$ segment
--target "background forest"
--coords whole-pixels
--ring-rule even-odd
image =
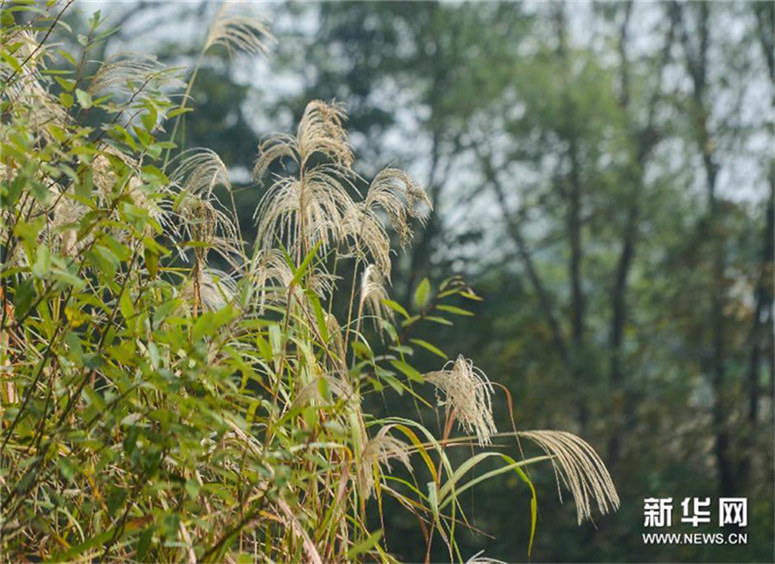
[[[530,472],[541,496],[532,561],[554,561],[771,561],[773,556],[773,396],[775,392],[773,329],[775,10],[771,2],[625,2],[479,3],[427,2],[257,3],[246,5],[262,17],[276,39],[265,56],[230,58],[224,49],[205,56],[190,96],[197,119],[181,119],[180,144],[213,148],[227,165],[244,234],[253,233],[253,212],[268,186],[251,180],[258,145],[273,131],[292,132],[312,98],[344,103],[358,173],[368,179],[390,165],[407,170],[426,190],[434,209],[412,243],[394,256],[391,294],[398,303],[410,303],[426,277],[434,290],[451,274],[460,275],[483,300],[466,304],[476,317],[454,317],[454,325],[425,325],[417,337],[440,346],[452,359],[459,351],[511,392],[517,428],[567,429],[579,434],[597,450],[608,467],[621,499],[620,511],[577,527],[575,512],[555,498],[553,472]],[[88,19],[97,8],[117,32],[105,39],[95,60],[125,51],[145,51],[171,66],[193,66],[218,2],[82,2],[65,17],[76,33],[88,34]],[[643,544],[643,499],[653,497],[705,497],[743,497],[749,500],[748,546],[664,546]],[[493,536],[461,533],[462,552],[513,561],[526,558],[530,496],[517,476],[483,482],[460,497],[473,526]],[[393,501],[385,503],[384,523],[390,551],[404,561],[423,561],[426,546],[416,522]],[[418,408],[406,395],[367,398],[373,411],[408,416]],[[498,429],[511,427],[505,395],[493,396]],[[412,361],[420,373],[438,369],[438,358],[424,349]],[[422,410],[425,423],[436,429],[434,410]],[[433,560],[448,557],[439,542]],[[694,531],[681,524],[670,530]]]

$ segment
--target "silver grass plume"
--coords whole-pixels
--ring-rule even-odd
[[[52,187],[49,191],[53,201],[50,223],[55,235],[55,240],[59,239],[59,252],[64,255],[74,256],[84,247],[90,243],[93,237],[88,236],[80,241],[77,240],[77,233],[80,220],[88,210],[86,206],[70,197],[67,192],[58,187]]]
[[[164,67],[154,56],[129,53],[117,53],[104,60],[91,80],[88,91],[93,96],[108,93],[117,94],[123,98],[143,100],[145,96],[139,95],[143,89],[156,94],[160,93],[161,87],[178,88],[185,85],[176,75],[181,69]]]
[[[408,218],[418,219],[424,224],[433,207],[423,188],[412,180],[406,172],[393,168],[387,168],[379,173],[373,180],[369,188],[365,201],[366,208],[374,213],[381,208],[387,215],[394,230],[398,233],[402,245],[408,244],[413,234]]]
[[[252,15],[235,11],[234,5],[229,2],[224,2],[218,11],[206,38],[203,52],[207,51],[212,47],[218,45],[225,47],[231,57],[237,52],[242,52],[251,55],[266,54],[265,40],[273,39],[267,27],[256,17]]]
[[[267,250],[258,250],[251,261],[248,272],[250,277],[251,286],[255,291],[256,299],[259,312],[263,311],[264,306],[268,303],[272,304],[285,303],[287,296],[287,289],[294,275],[284,255],[277,249],[269,249]]]
[[[91,164],[94,183],[102,197],[109,199],[120,194],[129,198],[134,205],[147,211],[151,217],[160,221],[164,213],[154,202],[150,201],[142,187],[143,185],[139,175],[140,164],[122,152],[108,145],[100,146],[101,153],[94,158]],[[127,181],[120,185],[113,165],[111,161],[111,157],[119,160],[132,171]]]
[[[342,238],[342,219],[353,205],[352,201],[344,185],[329,175],[320,167],[305,176],[303,180],[289,177],[278,179],[265,195],[256,211],[257,225],[257,240],[263,248],[270,248],[276,245],[278,240],[288,242],[288,249],[295,249],[304,241],[311,245],[321,240],[324,251]]]
[[[203,148],[197,148],[184,151],[174,159],[179,161],[169,179],[183,190],[209,198],[216,186],[221,185],[231,192],[232,188],[227,168],[217,153],[209,149]]]
[[[286,242],[289,249],[298,250],[304,245],[310,246],[320,241],[324,250],[343,239],[345,218],[353,212],[355,205],[348,191],[355,189],[352,180],[354,174],[351,169],[353,154],[347,143],[347,136],[342,124],[344,113],[338,106],[330,106],[320,101],[308,103],[295,136],[277,135],[261,144],[254,172],[256,179],[260,180],[274,161],[289,157],[298,167],[298,177],[290,176],[276,178],[262,199],[254,215],[257,223],[257,240],[262,248],[271,248],[279,241]],[[326,160],[319,163],[311,163],[309,158],[317,154]]]
[[[349,244],[348,254],[353,255],[363,260],[371,259],[386,279],[390,280],[392,267],[391,258],[391,245],[389,236],[379,218],[370,212],[364,202],[357,202],[343,218],[343,229],[344,235]]]
[[[409,453],[409,449],[407,444],[389,435],[391,425],[380,428],[378,434],[368,439],[364,446],[357,474],[358,487],[365,499],[370,497],[373,490],[376,466],[383,466],[391,471],[390,460],[399,460],[408,470],[412,469]]]
[[[437,371],[425,374],[424,379],[436,386],[439,406],[446,406],[447,414],[452,410],[463,428],[468,433],[475,433],[480,446],[491,444],[491,436],[497,432],[493,419],[491,397],[493,390],[492,385],[486,375],[473,365],[472,361],[459,355],[457,360],[448,362],[441,371]],[[439,396],[438,392],[442,393],[443,397]]]
[[[63,128],[67,121],[67,113],[65,109],[53,95],[44,87],[40,70],[45,67],[44,60],[47,56],[47,46],[39,43],[34,33],[24,30],[7,34],[3,31],[3,43],[8,46],[18,43],[18,47],[14,55],[22,61],[26,61],[20,73],[11,72],[11,67],[6,65],[0,66],[0,76],[5,84],[3,95],[16,106],[20,106],[25,109],[33,130],[47,139],[52,138],[46,125],[53,124]]]
[[[286,303],[289,288],[294,277],[294,273],[285,256],[279,249],[257,249],[248,266],[248,274],[254,291],[253,296],[254,303],[261,312],[266,304],[282,304]],[[321,298],[328,296],[332,292],[335,277],[320,269],[312,268],[307,279],[307,287]],[[303,292],[298,295],[303,297]]]
[[[390,320],[393,316],[392,310],[384,304],[383,300],[388,299],[388,295],[385,286],[385,280],[376,265],[370,264],[363,270],[360,289],[359,312],[361,315],[367,307],[374,317],[376,327],[378,319]]]
[[[371,182],[366,197],[362,202],[358,202],[344,220],[345,236],[350,243],[352,252],[359,256],[366,254],[371,257],[389,281],[391,273],[390,246],[390,238],[383,224],[381,213],[386,214],[390,224],[399,236],[401,246],[407,246],[413,234],[410,217],[425,223],[432,206],[423,188],[412,181],[408,174],[398,169],[389,168],[380,172]]]
[[[491,558],[484,556],[484,549],[472,556],[467,560],[465,564],[507,564],[503,561]]]
[[[220,270],[204,267],[198,265],[199,272],[195,274],[184,290],[183,295],[184,300],[188,303],[193,300],[195,293],[195,289],[194,280],[198,286],[198,300],[202,307],[206,311],[216,311],[221,309],[232,301],[236,292],[237,286],[236,281],[228,274]]]
[[[99,154],[94,157],[90,164],[94,186],[96,190],[95,195],[101,203],[108,202],[120,196],[126,198],[134,205],[148,212],[149,216],[160,221],[163,215],[161,208],[148,198],[138,172],[139,165],[136,161],[109,145],[101,145]],[[58,234],[61,243],[60,250],[63,254],[73,255],[89,244],[93,239],[93,234],[89,234],[81,240],[77,241],[77,233],[81,217],[88,211],[87,206],[75,200],[65,191],[53,186],[50,191],[53,199],[51,211],[51,225]],[[111,159],[118,161],[130,171],[122,182]]]
[[[234,269],[240,269],[241,263],[238,259],[243,253],[242,241],[236,217],[227,212],[214,192],[215,186],[223,186],[230,195],[232,190],[227,167],[215,152],[208,149],[197,148],[184,151],[175,158],[176,165],[170,176],[171,185],[166,189],[173,194],[177,194],[168,215],[171,220],[167,224],[180,241],[196,241],[208,245],[204,251],[194,251],[206,255],[207,249],[211,249],[222,256]]]
[[[354,155],[348,143],[348,135],[343,126],[343,122],[346,116],[343,106],[334,103],[328,104],[319,100],[312,100],[307,106],[298,127],[297,136],[297,146],[302,167],[316,153],[320,153],[328,157],[339,167],[346,170],[350,169],[354,161]]]
[[[213,252],[220,256],[235,270],[241,269],[242,246],[233,219],[222,209],[215,198],[197,195],[184,191],[171,203],[164,203],[170,208],[167,213],[166,224],[170,226],[170,232],[174,234],[177,247],[181,258],[186,259],[185,249],[189,243],[197,243],[193,248],[195,261],[202,265],[207,264],[208,253]]]
[[[573,496],[576,504],[578,525],[584,520],[592,518],[592,504],[596,504],[602,515],[618,509],[620,501],[611,477],[602,460],[590,445],[574,434],[561,431],[525,431],[518,435],[534,442],[551,457],[557,479],[558,493],[562,501],[560,481],[569,489]]]

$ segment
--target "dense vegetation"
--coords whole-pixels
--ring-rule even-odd
[[[539,463],[573,494],[578,522],[617,508],[620,501],[604,463],[590,446],[575,435],[560,431],[516,431],[509,390],[499,388],[464,355],[446,356],[452,342],[427,340],[428,326],[446,327],[481,298],[459,277],[417,280],[406,307],[388,297],[397,241],[405,247],[433,209],[425,191],[403,171],[388,166],[367,178],[357,173],[340,105],[318,101],[306,102],[294,134],[268,136],[258,146],[252,177],[266,187],[243,221],[227,167],[215,151],[185,144],[198,119],[189,106],[207,55],[213,52],[257,56],[269,40],[267,28],[251,17],[222,7],[215,16],[193,70],[166,67],[153,57],[122,53],[104,57],[110,35],[96,13],[81,31],[68,3],[6,3],[2,15],[2,108],[0,316],[2,555],[5,560],[196,561],[292,561],[393,560],[392,538],[386,533],[384,505],[397,503],[423,539],[424,558],[468,559],[457,538],[472,525],[460,496],[481,483],[509,475],[517,478],[530,501],[516,509],[526,538],[520,554],[530,554],[537,518],[537,490],[526,467]],[[499,434],[492,411],[497,396],[512,424]],[[438,430],[423,421],[422,412],[437,407],[442,420]],[[414,359],[421,354],[436,358],[434,370],[418,369]],[[543,453],[525,457],[519,439],[534,443]]]
[[[544,498],[539,509],[555,534],[537,536],[533,556],[544,561],[669,561],[773,561],[773,397],[775,390],[772,317],[775,178],[773,101],[775,97],[775,11],[771,2],[621,2],[484,3],[352,3],[276,9],[277,35],[296,34],[293,14],[315,21],[294,43],[279,42],[274,66],[248,83],[258,90],[244,97],[245,119],[256,99],[274,100],[268,76],[302,76],[295,103],[278,99],[278,121],[299,113],[302,100],[312,95],[348,100],[356,147],[376,165],[398,159],[422,180],[436,209],[405,259],[397,263],[394,289],[408,298],[425,275],[434,280],[450,270],[462,274],[485,300],[475,305],[475,332],[465,324],[427,334],[474,358],[514,394],[517,424],[576,430],[602,453],[623,500],[617,515],[579,528],[563,506]],[[674,498],[674,531],[717,532],[716,523],[700,529],[678,523],[683,497],[747,496],[749,503],[748,546],[643,545],[643,499],[650,497]],[[518,560],[520,513],[502,499],[520,491],[516,480],[484,484],[469,501],[475,525],[498,537],[466,536],[466,545],[504,560]],[[406,552],[417,561],[419,540],[398,516],[390,526],[405,533]],[[496,424],[509,424],[505,409],[496,409]]]

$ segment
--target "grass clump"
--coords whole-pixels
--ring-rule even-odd
[[[579,503],[580,516],[589,517],[592,499],[604,513],[618,504],[614,488],[597,455],[581,440],[568,434],[524,433],[550,455],[523,461],[485,450],[455,469],[445,451],[453,441],[488,446],[495,436],[489,380],[463,357],[424,377],[409,363],[413,344],[443,355],[435,346],[408,336],[438,302],[476,297],[463,283],[448,280],[434,297],[426,280],[417,292],[420,314],[413,315],[387,297],[391,270],[391,231],[409,245],[414,222],[422,222],[432,208],[424,191],[402,171],[387,168],[368,183],[355,174],[341,107],[314,100],[307,106],[295,136],[278,134],[259,146],[255,178],[270,177],[270,185],[256,211],[255,244],[241,234],[226,165],[208,149],[178,150],[173,140],[196,72],[188,80],[146,58],[110,60],[90,71],[87,54],[103,39],[96,16],[77,56],[48,46],[46,39],[63,26],[60,12],[42,13],[31,24],[16,26],[5,11],[2,35],[2,180],[0,365],[2,382],[2,469],[0,473],[2,554],[9,559],[144,561],[335,561],[355,559],[392,560],[380,530],[367,520],[367,507],[392,495],[418,519],[429,549],[435,537],[444,540],[451,558],[463,560],[455,540],[456,525],[466,522],[456,496],[485,478],[514,470],[533,492],[531,523],[535,526],[535,492],[523,466],[550,458]],[[444,437],[438,438],[417,421],[365,413],[363,397],[387,390],[425,404],[419,384],[434,383],[447,413]],[[265,27],[228,12],[221,12],[205,45],[260,53]],[[481,462],[494,456],[504,462],[497,470],[466,482],[465,475]],[[472,436],[451,437],[455,420]],[[182,103],[172,103],[170,91],[186,88]],[[426,488],[417,483],[420,471],[432,477]],[[53,58],[60,69],[50,73],[46,63]]]

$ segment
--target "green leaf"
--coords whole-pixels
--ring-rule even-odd
[[[417,288],[414,295],[414,299],[416,306],[422,309],[428,304],[431,292],[431,288],[429,280],[425,277],[420,283]]]
[[[70,458],[64,456],[60,456],[57,460],[57,465],[62,475],[66,480],[71,481],[75,475],[77,468],[69,459]]]
[[[382,303],[386,306],[394,311],[400,314],[407,320],[410,316],[405,308],[395,301],[390,299],[382,299]]]
[[[74,100],[73,96],[67,92],[61,92],[59,95],[59,101],[62,105],[64,107],[68,109],[72,107]]]
[[[36,253],[36,260],[32,268],[32,274],[38,278],[44,278],[51,272],[52,260],[49,248],[45,244],[38,246]]]
[[[76,97],[80,106],[85,109],[89,109],[93,106],[93,102],[91,97],[89,93],[80,89],[75,90]]]
[[[134,315],[134,306],[128,292],[124,291],[121,295],[119,302],[120,309],[121,313],[125,320],[130,320]]]
[[[358,555],[366,553],[374,547],[380,540],[383,534],[382,530],[377,530],[362,541],[352,546],[346,553],[344,557],[344,561],[349,561]]]
[[[170,111],[167,116],[169,120],[170,119],[176,117],[179,115],[187,113],[193,111],[193,108],[185,107],[181,107],[183,108],[177,108],[173,110]]]
[[[22,68],[16,58],[10,55],[4,50],[0,50],[0,57],[8,64],[13,68],[16,73],[22,73]],[[11,26],[15,24],[12,23]],[[11,20],[13,22],[12,17]]]
[[[57,82],[58,82],[65,92],[72,92],[76,84],[75,80],[70,79],[66,79],[58,77],[54,77]]]
[[[316,319],[317,327],[323,341],[328,342],[329,338],[328,327],[326,322],[326,318],[321,305],[320,300],[317,294],[311,290],[305,290],[305,294],[312,304]]]
[[[467,316],[473,316],[474,314],[467,310],[458,307],[446,305],[437,305],[436,309],[447,312],[452,313],[456,315]]]
[[[409,379],[420,383],[424,381],[424,379],[420,373],[415,368],[404,362],[399,360],[391,360],[390,364],[401,372],[409,378]]]
[[[158,113],[155,108],[151,107],[149,111],[141,115],[141,121],[146,130],[150,133],[155,128],[158,117]]]
[[[155,280],[158,272],[159,255],[146,247],[144,250],[144,254],[145,264],[149,274],[151,280]]]
[[[371,360],[373,357],[373,353],[369,347],[365,344],[359,341],[352,341],[351,345],[354,352],[357,357],[366,360]]]
[[[312,249],[307,255],[302,262],[299,267],[295,272],[293,278],[288,286],[291,287],[298,283],[303,277],[310,265],[312,261],[315,257],[318,250],[323,240],[319,240]]]
[[[154,370],[158,370],[159,366],[159,362],[160,358],[158,348],[155,343],[149,341],[147,345],[150,361],[152,366]]]
[[[153,527],[149,527],[142,532],[137,540],[137,553],[135,556],[138,562],[146,562],[145,556],[148,552],[148,549],[151,545],[151,540],[153,540]]]
[[[439,324],[447,326],[453,326],[454,324],[450,321],[444,318],[443,318],[436,316],[427,316],[423,319]]]
[[[61,554],[55,554],[52,560],[61,562],[66,561],[76,560],[76,556],[88,551],[94,547],[101,545],[108,541],[114,535],[114,528],[111,528],[98,535],[93,536],[83,543],[71,548],[67,551]]]
[[[65,341],[67,344],[76,361],[79,363],[83,363],[84,353],[80,340],[77,334],[69,330],[65,335]]]
[[[59,48],[56,52],[64,58],[74,66],[78,67],[78,64],[74,57],[65,51]]]
[[[448,360],[448,355],[438,348],[430,343],[424,340],[420,339],[410,339],[410,342],[423,348],[445,360]]]

